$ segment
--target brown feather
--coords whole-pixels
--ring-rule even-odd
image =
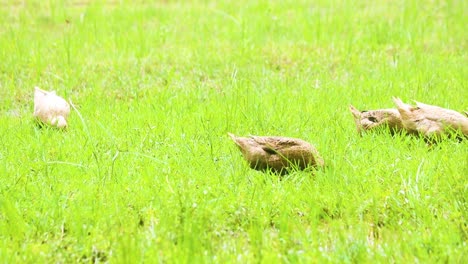
[[[348,107],[353,115],[358,133],[370,130],[374,130],[378,128],[387,127],[389,128],[392,134],[402,131],[404,128],[401,119],[400,114],[397,109],[380,109],[364,111],[360,111],[351,105]]]
[[[230,133],[227,133],[240,149],[245,159],[251,168],[256,170],[263,171],[270,169],[276,173],[283,174],[287,174],[289,168],[296,167],[302,170],[310,166],[320,167],[324,166],[324,161],[319,155],[318,151],[309,143],[301,139],[273,136],[260,136],[238,137]]]
[[[416,106],[412,106],[408,104],[403,103],[401,99],[397,98],[393,98],[394,101],[401,115],[403,125],[408,132],[421,134],[427,137],[431,137],[435,136],[438,137],[445,134],[450,136],[454,130],[455,131],[461,132],[465,137],[468,136],[468,118],[462,114],[453,110],[448,109],[437,106],[424,104],[416,101]]]

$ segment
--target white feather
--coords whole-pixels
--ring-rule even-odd
[[[56,95],[55,91],[50,92],[41,89],[35,86],[34,97],[34,117],[43,123],[56,127],[61,128],[65,128],[67,125],[67,119],[70,112],[70,107],[67,101],[60,96]]]

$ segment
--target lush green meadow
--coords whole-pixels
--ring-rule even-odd
[[[348,105],[369,109],[393,107],[392,96],[438,105],[460,111],[468,109],[468,68],[467,1],[337,1],[237,1],[0,1],[0,263],[71,263],[75,262],[146,263],[160,262],[193,263],[203,262],[226,263],[328,263],[462,263],[468,261],[468,142],[445,141],[431,148],[419,137],[392,136],[385,131],[358,136]],[[239,135],[278,135],[302,138],[315,145],[327,163],[327,168],[316,172],[295,172],[283,178],[249,169],[227,132]],[[54,90],[73,103],[68,129],[64,131],[38,127],[32,117],[33,89],[36,85],[47,90]]]

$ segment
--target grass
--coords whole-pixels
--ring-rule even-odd
[[[461,111],[468,110],[466,1],[319,1],[197,1],[47,1],[3,1],[0,11],[0,260],[4,263],[97,262],[125,263],[152,262],[339,263],[435,262],[462,263],[468,259],[467,239],[468,143],[448,140],[431,149],[420,138],[376,133],[358,136],[348,107],[351,103],[361,109],[393,107],[391,96],[400,96],[405,102],[412,99]],[[283,178],[250,170],[237,149],[227,136],[227,132],[243,135],[279,135],[302,138],[314,144],[329,166],[313,175],[297,172]],[[70,117],[68,130],[39,129],[32,119],[32,95],[36,85],[69,98],[75,107]]]

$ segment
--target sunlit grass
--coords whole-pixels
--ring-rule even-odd
[[[461,263],[468,258],[467,239],[468,143],[449,140],[430,148],[421,138],[377,133],[358,136],[348,107],[351,103],[360,109],[393,108],[391,96],[400,96],[405,102],[412,99],[461,111],[468,109],[465,1],[428,2],[408,1],[229,1],[222,2],[186,1],[135,2],[131,1],[3,1],[0,11],[0,260],[9,263],[100,261],[132,263],[137,262],[336,262],[438,262]],[[329,166],[314,174],[296,172],[283,178],[250,170],[236,147],[227,136],[227,132],[243,135],[278,135],[301,138],[315,145]],[[66,132],[36,126],[32,118],[32,94],[35,85],[47,90],[55,90],[74,104]]]

